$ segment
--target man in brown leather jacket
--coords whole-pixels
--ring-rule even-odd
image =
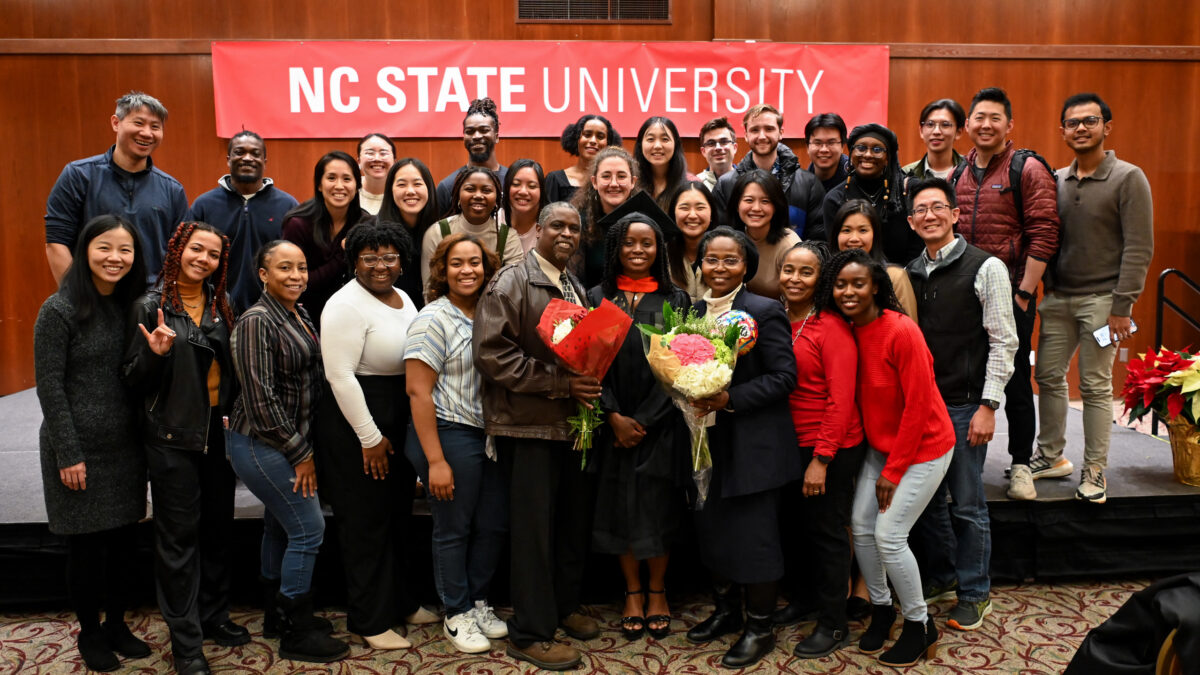
[[[579,245],[581,232],[579,213],[565,201],[547,205],[538,220],[536,246],[523,262],[503,267],[487,287],[476,310],[473,338],[474,363],[483,376],[482,398],[486,432],[495,437],[499,459],[508,479],[510,494],[511,588],[514,616],[508,622],[510,656],[549,670],[573,668],[581,659],[579,650],[553,641],[557,626],[576,639],[587,640],[600,635],[596,621],[578,612],[583,570],[589,545],[595,486],[580,466],[581,455],[573,450],[567,417],[575,413],[575,401],[589,402],[599,397],[602,385],[595,378],[575,374],[561,366],[535,330],[544,309],[553,297],[584,305],[587,297],[578,280],[565,269]]]

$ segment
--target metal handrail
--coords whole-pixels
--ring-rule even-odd
[[[1164,306],[1169,307],[1181,318],[1200,333],[1200,320],[1186,312],[1179,304],[1165,296],[1165,283],[1168,277],[1176,276],[1196,293],[1200,295],[1200,285],[1180,270],[1173,268],[1167,268],[1159,276],[1157,282],[1157,294],[1155,324],[1155,340],[1152,348],[1156,350],[1162,347]],[[1156,412],[1152,412],[1152,422],[1151,431],[1152,435],[1157,435],[1160,418]]]

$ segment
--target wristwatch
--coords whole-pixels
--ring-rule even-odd
[[[1034,298],[1034,296],[1031,292],[1018,288],[1014,292],[1015,295],[1024,299],[1031,302]]]
[[[1000,407],[1000,403],[998,401],[990,399],[982,399],[980,404],[990,408],[994,411]]]

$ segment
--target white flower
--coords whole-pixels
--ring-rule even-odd
[[[682,367],[679,371],[673,384],[675,389],[690,399],[699,399],[706,398],[724,390],[730,383],[733,370],[727,365],[715,360],[700,364]]]
[[[552,336],[552,343],[557,344],[561,342],[573,329],[575,325],[574,320],[566,319],[556,324]]]

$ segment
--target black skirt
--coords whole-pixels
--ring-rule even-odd
[[[715,578],[741,584],[772,582],[782,578],[784,569],[778,524],[778,517],[781,489],[773,489],[762,492],[728,498],[720,497],[719,486],[714,484],[702,509],[693,513],[701,560]]]

